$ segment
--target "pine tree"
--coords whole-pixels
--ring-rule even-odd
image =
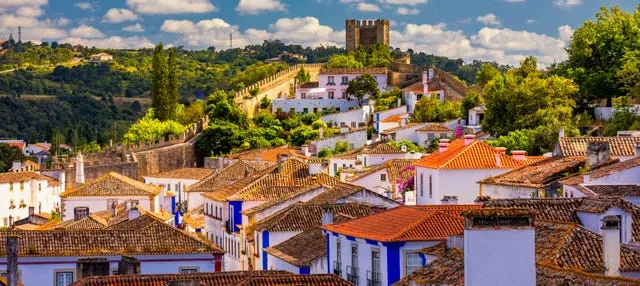
[[[155,117],[160,120],[165,120],[170,118],[168,110],[167,97],[167,61],[162,42],[154,50],[154,54],[152,64],[152,89],[151,93],[152,99],[152,107],[154,110]]]
[[[169,49],[167,84],[167,106],[169,114],[169,119],[174,119],[176,114],[176,110],[180,97],[179,84],[177,76],[177,65],[175,53],[175,49]]]

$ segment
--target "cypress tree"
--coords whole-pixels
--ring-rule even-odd
[[[167,61],[162,42],[154,50],[154,54],[152,62],[152,89],[151,93],[152,99],[152,107],[154,110],[155,117],[160,120],[165,120],[170,118],[169,115],[167,101]]]
[[[177,75],[177,65],[175,53],[175,49],[171,48],[169,51],[168,63],[167,96],[167,106],[169,114],[169,119],[174,119],[176,114],[176,110],[179,100],[180,94],[179,89],[179,85]]]

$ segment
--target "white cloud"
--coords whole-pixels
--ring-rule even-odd
[[[254,15],[262,12],[273,11],[286,11],[286,6],[279,1],[281,0],[240,0],[236,9],[240,14],[250,14]]]
[[[144,32],[144,28],[140,23],[136,23],[136,24],[128,26],[123,27],[122,29],[123,31],[132,32]]]
[[[559,38],[562,40],[566,42],[570,42],[574,32],[573,28],[568,25],[563,25],[559,27],[558,26]]]
[[[529,24],[533,24],[537,22],[537,20],[535,19],[529,19],[524,23]]]
[[[495,14],[491,13],[481,16],[476,17],[476,21],[482,23],[486,25],[500,25],[501,23],[500,21]]]
[[[415,8],[410,9],[410,8],[403,7],[399,7],[396,11],[397,14],[402,15],[417,15],[420,13],[419,9]]]
[[[0,11],[2,11],[12,9],[17,9],[21,7],[27,6],[34,7],[39,7],[47,4],[49,0],[2,0],[4,1],[0,1]]]
[[[414,6],[420,4],[425,4],[429,1],[427,0],[379,0],[379,2],[384,4],[399,5],[405,5]]]
[[[360,2],[362,3],[358,3],[358,4],[356,7],[358,11],[367,12],[380,12],[381,10],[381,8],[377,5],[370,3]]]
[[[127,9],[115,8],[110,8],[105,14],[103,18],[103,22],[112,23],[120,23],[130,21],[134,21],[138,20],[138,16],[132,11]]]
[[[17,8],[16,10],[16,14],[20,16],[29,17],[38,17],[44,15],[44,11],[38,7],[25,6]]]
[[[554,5],[565,8],[569,8],[582,4],[582,0],[554,0],[553,3]]]
[[[154,48],[154,44],[145,37],[138,36],[126,37],[113,36],[106,38],[93,38],[91,39],[79,37],[70,37],[62,39],[58,42],[63,43],[69,43],[73,45],[81,45],[91,47],[119,49],[147,48]]]
[[[126,0],[127,6],[134,11],[141,14],[170,14],[193,13],[204,13],[217,11],[217,8],[208,0]]]
[[[165,20],[161,27],[161,30],[165,32],[176,33],[183,34],[194,33],[198,32],[198,28],[196,26],[192,21],[186,20]]]
[[[92,4],[88,2],[78,2],[74,4],[74,6],[80,9],[85,10],[93,10],[94,8]]]
[[[70,34],[72,37],[87,38],[103,38],[107,36],[97,29],[93,27],[85,25],[82,25],[75,28],[71,29]]]

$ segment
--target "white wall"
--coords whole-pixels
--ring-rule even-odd
[[[268,269],[271,270],[282,270],[290,272],[294,274],[300,274],[300,268],[278,258],[267,253],[268,257]]]
[[[57,187],[49,186],[47,180],[28,180],[22,182],[22,190],[20,182],[4,183],[0,184],[0,193],[3,199],[0,202],[0,226],[4,226],[8,226],[9,216],[12,216],[14,222],[28,216],[29,207],[33,207],[36,214],[39,210],[39,206],[41,206],[41,212],[48,213],[56,209],[59,205],[60,200],[59,195],[61,191],[61,187]],[[13,200],[15,208],[10,209],[11,200]],[[10,184],[13,184],[13,191],[11,191]],[[22,201],[25,206],[20,207]],[[5,225],[5,218],[7,224]]]
[[[344,91],[348,88],[348,84],[341,84],[343,75],[347,77],[349,81],[356,78],[361,76],[363,74],[319,74],[318,77],[319,84],[319,88],[334,89],[336,97],[341,96],[343,91]],[[376,80],[378,84],[378,88],[382,93],[387,87],[387,74],[371,74]],[[328,85],[328,78],[333,75],[335,85]]]
[[[354,132],[341,133],[335,136],[321,139],[314,140],[309,144],[312,150],[314,147],[316,153],[321,151],[322,149],[327,148],[334,149],[337,142],[342,141],[347,141],[350,145],[350,149],[353,149],[361,147],[367,144],[367,134],[365,129],[361,129],[363,130],[353,131]]]
[[[350,182],[349,183],[366,188],[366,189],[374,191],[379,194],[384,196],[388,195],[384,192],[393,192],[392,183],[395,185],[395,182],[390,182],[389,176],[386,169],[383,169],[366,176]],[[385,173],[386,179],[385,181],[381,181],[381,175]]]
[[[536,285],[535,255],[535,239],[534,228],[529,229],[470,229],[464,231],[464,280],[466,286],[484,285],[507,286],[515,285],[530,286]]]
[[[189,210],[197,209],[199,207],[203,205],[204,201],[199,195],[190,196],[184,192],[185,188],[199,181],[198,180],[192,179],[163,178],[148,177],[144,177],[144,183],[149,184],[153,184],[162,187],[161,197],[160,201],[163,201],[162,208],[166,210],[171,211],[170,201],[171,203],[171,197],[166,195],[166,193],[169,189],[175,193],[176,201],[177,203],[179,195],[177,190],[179,185],[181,186],[181,196],[183,200],[188,200],[188,206]],[[170,205],[166,205],[168,201]]]
[[[429,147],[430,143],[435,139],[440,138],[451,138],[455,135],[454,131],[437,132],[425,131],[417,131],[417,135],[418,139],[417,144],[423,147]]]
[[[418,133],[416,130],[421,128],[429,124],[430,123],[423,123],[425,124],[420,124],[409,128],[405,128],[400,130],[395,131],[395,137],[393,137],[393,140],[398,141],[403,140],[407,140],[415,143],[419,143],[419,140]]]
[[[337,99],[274,99],[272,102],[272,112],[276,112],[279,108],[284,112],[289,112],[293,108],[298,113],[303,113],[306,107],[309,113],[314,112],[314,107],[318,111],[322,111],[324,107],[324,109],[328,109],[332,107],[339,109],[339,111],[345,111],[356,108],[359,108],[358,102],[355,100]]]
[[[526,187],[522,186],[508,186],[502,185],[482,184],[482,195],[491,197],[493,199],[510,199],[521,198],[525,199],[536,198],[540,198],[543,192],[535,188]]]
[[[406,159],[410,158],[409,153],[397,153],[393,154],[364,154],[356,156],[362,161],[364,167],[375,166],[380,165],[390,160],[395,159]]]
[[[602,213],[590,213],[578,211],[577,215],[580,221],[581,225],[593,232],[602,235],[602,229],[601,231],[602,224],[602,220],[605,216],[610,215],[620,216],[622,220],[621,221],[621,229],[622,243],[629,243],[632,239],[632,215],[626,212],[619,208],[614,207],[609,209]]]
[[[472,204],[479,193],[479,187],[477,181],[498,175],[509,171],[512,169],[466,169],[454,170],[444,169],[440,170],[416,166],[416,177],[414,181],[417,195],[417,204],[421,205],[426,204],[440,204],[444,196],[458,196],[458,204]],[[429,175],[432,175],[432,182],[433,192],[431,197],[429,197]],[[424,183],[420,181],[421,175],[423,173]],[[425,190],[420,190],[422,185]]]
[[[356,161],[355,159],[346,159],[334,158],[330,158],[329,161],[329,173],[331,176],[335,176],[338,169],[343,168],[343,169],[350,168],[354,166]]]
[[[372,106],[368,106],[368,105],[361,108],[357,108],[349,111],[345,111],[324,115],[319,118],[327,124],[331,123],[335,127],[341,126],[341,123],[343,123],[347,126],[352,127],[358,127],[360,122],[366,124],[373,110]]]
[[[68,197],[62,198],[62,220],[74,219],[74,208],[79,207],[88,207],[90,213],[92,213],[109,209],[108,200],[115,199],[120,203],[131,200],[138,200],[140,206],[144,209],[152,212],[151,204],[155,202],[148,196],[123,196],[119,197],[115,196],[85,196],[79,197]],[[157,200],[157,195],[154,199]]]

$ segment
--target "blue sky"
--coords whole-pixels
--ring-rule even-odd
[[[161,41],[170,45],[179,45],[195,49],[213,46],[221,50],[229,46],[228,35],[233,32],[235,47],[261,42],[266,39],[280,39],[285,42],[313,46],[334,44],[344,46],[344,20],[385,18],[391,21],[390,45],[455,58],[493,60],[514,65],[525,55],[536,55],[542,64],[546,65],[566,58],[565,48],[573,31],[588,19],[593,19],[600,6],[617,4],[625,10],[634,11],[639,3],[633,0],[394,0],[100,0],[1,0],[0,5],[0,38],[6,39],[11,31],[17,35],[17,26],[23,26],[23,40],[67,42],[99,47],[128,48],[150,46]]]

